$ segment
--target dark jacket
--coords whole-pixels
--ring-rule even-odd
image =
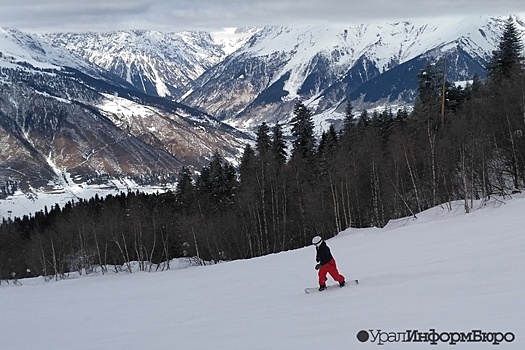
[[[321,266],[326,264],[330,262],[333,258],[329,248],[324,241],[316,248],[317,251],[316,260]]]

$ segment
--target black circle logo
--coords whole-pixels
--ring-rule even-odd
[[[364,343],[364,342],[368,341],[369,337],[369,333],[367,331],[363,330],[362,330],[357,333],[357,338],[359,341]]]

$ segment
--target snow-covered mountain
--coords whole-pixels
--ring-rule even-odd
[[[352,101],[355,110],[391,105],[411,105],[414,101],[418,73],[428,61],[435,62],[444,57],[447,61],[447,76],[450,81],[469,81],[476,75],[484,77],[486,64],[497,44],[507,17],[458,17],[433,23],[422,21],[336,25],[272,26],[260,28],[227,29],[221,32],[208,33],[200,32],[163,33],[148,31],[127,31],[103,33],[50,34],[42,36],[54,45],[62,47],[116,74],[141,91],[154,95],[174,98],[241,129],[251,130],[262,122],[288,121],[296,100],[302,100],[317,114],[319,121],[340,119],[347,101]],[[518,30],[525,32],[525,21],[515,17]]]
[[[77,182],[103,182],[110,178],[130,177],[139,182],[148,183],[171,181],[183,165],[199,167],[207,163],[214,151],[218,149],[227,159],[236,159],[249,137],[195,109],[160,97],[144,94],[116,75],[73,55],[65,49],[52,46],[39,37],[8,29],[0,29],[0,172],[0,196],[4,196],[18,189],[27,190],[32,187],[46,186],[60,178],[67,178]]]
[[[69,33],[42,34],[43,38],[58,47],[62,47],[91,63],[95,64],[119,76],[144,93],[165,97],[178,98],[187,84],[194,80],[240,46],[258,29],[254,28],[244,28],[239,30],[229,29],[219,32],[174,32],[166,33],[144,30],[107,32]]]
[[[67,50],[55,47],[45,40],[40,39],[38,36],[25,33],[13,28],[0,28],[0,68],[6,70],[11,69],[20,70],[28,72],[51,70],[63,71],[65,67],[81,71],[93,77],[115,85],[121,87],[132,89],[134,87],[118,77],[97,66],[92,64],[85,60],[72,54]]]
[[[356,110],[394,104],[404,105],[413,103],[419,70],[429,61],[433,62],[444,57],[447,62],[447,78],[451,81],[465,81],[485,74],[485,66],[497,44],[507,17],[478,17],[447,20],[438,23],[414,22],[312,26],[248,28],[212,33],[197,32],[163,33],[151,31],[126,31],[106,33],[51,34],[37,36],[6,29],[0,31],[0,91],[3,135],[2,170],[7,179],[25,177],[48,179],[60,169],[70,169],[81,163],[83,171],[101,173],[169,173],[183,164],[201,165],[214,149],[222,150],[226,157],[234,159],[249,137],[233,128],[251,131],[262,122],[288,122],[297,99],[305,102],[316,115],[316,126],[341,120],[343,107],[349,99]],[[14,153],[27,157],[21,163],[37,173],[13,167]],[[123,140],[133,142],[136,148],[119,151],[107,145],[122,145]],[[525,34],[525,21],[514,18],[518,30]],[[136,162],[116,165],[119,161],[104,161],[109,158]],[[64,146],[59,142],[72,142],[75,146]],[[72,157],[66,150],[75,150]],[[101,151],[111,150],[111,156]],[[177,96],[182,103],[174,102]]]
[[[315,113],[337,114],[348,99],[358,108],[366,108],[388,103],[412,103],[417,82],[417,74],[426,62],[445,57],[448,63],[447,74],[448,79],[454,81],[470,80],[476,74],[483,76],[486,63],[497,44],[507,18],[489,17],[475,17],[436,22],[406,22],[374,24],[290,27],[266,27],[259,31],[243,46],[219,64],[208,70],[191,84],[190,90],[183,101],[241,128],[250,129],[264,121],[270,122],[287,119],[296,100],[300,99],[314,109]],[[525,22],[516,17],[517,28],[525,34]]]

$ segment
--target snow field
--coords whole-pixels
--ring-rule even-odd
[[[1,285],[0,290],[0,343],[4,349],[28,350],[139,349],[319,349],[425,349],[521,349],[525,348],[525,285],[523,270],[525,266],[525,196],[503,201],[495,201],[467,215],[461,213],[461,203],[455,204],[452,211],[437,207],[419,214],[417,220],[409,219],[394,221],[383,229],[349,229],[327,241],[337,262],[340,272],[349,279],[359,278],[359,285],[307,295],[303,288],[317,285],[314,246],[253,259],[153,273],[99,275],[46,283],[41,279],[21,280],[23,286]],[[456,345],[400,342],[360,342],[356,336],[361,330],[374,334],[415,330],[427,332],[432,329],[440,332],[513,332],[515,340],[495,345],[489,342],[464,342]]]

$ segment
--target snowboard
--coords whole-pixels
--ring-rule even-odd
[[[314,287],[306,288],[305,291],[306,294],[318,293],[341,288],[339,285],[339,283],[336,284],[328,285],[327,284],[327,288],[325,290],[321,291],[318,290],[319,287]],[[358,280],[356,279],[354,280],[349,280],[345,281],[345,287],[351,285],[356,285],[358,284]]]

